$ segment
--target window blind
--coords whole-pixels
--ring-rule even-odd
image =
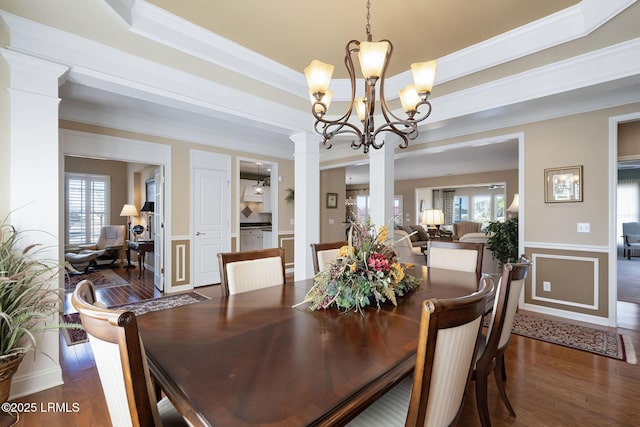
[[[66,245],[93,243],[98,240],[102,226],[109,224],[109,176],[88,174],[65,173],[65,191]]]

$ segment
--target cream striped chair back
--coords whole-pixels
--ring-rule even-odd
[[[231,295],[250,291],[272,286],[282,285],[285,283],[284,250],[281,248],[271,248],[251,251],[228,253],[219,253],[218,256],[220,271],[222,291],[223,296]]]

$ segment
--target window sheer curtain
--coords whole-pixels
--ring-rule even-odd
[[[622,223],[629,222],[640,222],[640,178],[623,178],[618,180],[617,195],[617,217],[618,255],[621,256],[623,252],[622,247],[623,243],[622,232]]]

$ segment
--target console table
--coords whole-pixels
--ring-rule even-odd
[[[154,241],[150,240],[145,241],[127,241],[127,261],[130,266],[130,251],[134,251],[137,252],[138,257],[139,273],[137,277],[140,279],[145,268],[144,260],[147,252],[154,252]]]

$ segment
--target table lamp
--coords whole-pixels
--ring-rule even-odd
[[[127,238],[128,242],[130,240],[131,226],[131,217],[138,216],[138,212],[136,208],[133,204],[125,204],[120,212],[120,216],[124,216],[128,217]],[[128,258],[128,262],[125,268],[131,268],[133,267]]]
[[[428,233],[430,239],[434,239],[438,230],[440,225],[444,224],[444,215],[442,210],[436,209],[430,209],[422,211],[421,225],[428,225]]]
[[[146,201],[143,206],[140,210],[142,212],[146,212],[147,214],[147,229],[149,233],[149,240],[152,240],[152,223],[151,218],[154,211],[154,202],[152,202]]]

